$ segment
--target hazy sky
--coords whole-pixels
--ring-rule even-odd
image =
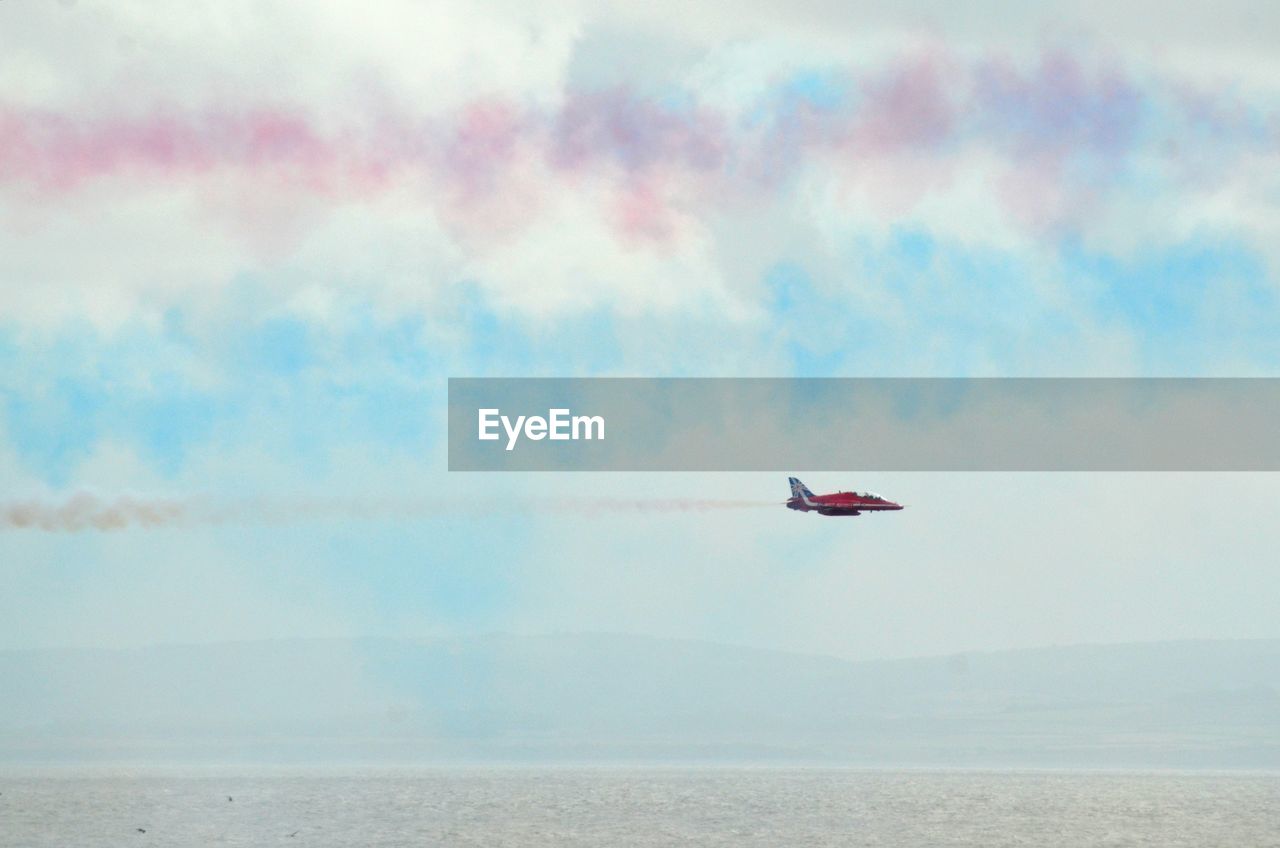
[[[0,501],[71,496],[453,498],[458,505],[406,519],[378,515],[108,532],[0,531],[0,645],[129,644],[284,636],[619,630],[873,657],[1088,641],[1280,636],[1276,477],[1268,475],[799,474],[816,491],[868,487],[911,505],[900,513],[835,521],[766,508],[700,513],[561,513],[493,507],[503,497],[719,497],[782,501],[786,475],[448,475],[444,470],[445,378],[470,375],[819,376],[1277,375],[1280,363],[1280,43],[1280,14],[1260,4],[790,3],[680,6],[579,3],[177,3],[14,0],[0,4]]]

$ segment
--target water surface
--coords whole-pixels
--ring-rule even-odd
[[[29,769],[0,771],[0,845],[8,847],[273,845],[342,846],[789,846],[1280,846],[1280,774],[903,771],[778,768],[467,767],[420,769],[239,769],[195,770]]]

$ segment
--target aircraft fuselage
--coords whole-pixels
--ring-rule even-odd
[[[814,512],[828,516],[855,516],[865,512],[892,511],[902,510],[903,506],[874,493],[840,492],[823,495],[814,495],[797,480],[792,479],[793,496],[785,502],[786,508],[804,512]]]

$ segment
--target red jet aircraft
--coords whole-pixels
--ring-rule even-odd
[[[877,494],[869,492],[841,492],[824,495],[815,495],[797,478],[789,477],[792,496],[785,504],[789,509],[801,511],[815,511],[824,516],[858,516],[864,511],[894,511],[903,509],[902,505],[890,501]]]

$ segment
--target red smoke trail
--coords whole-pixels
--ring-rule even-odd
[[[684,512],[705,512],[744,509],[775,505],[773,502],[747,500],[671,498],[638,499],[585,498],[580,500],[559,500],[552,504],[546,504],[543,508],[553,511],[616,512],[642,512],[661,513]]]
[[[162,527],[178,523],[186,517],[188,507],[180,501],[167,499],[141,499],[125,496],[105,500],[88,493],[78,493],[57,504],[32,500],[11,502],[0,506],[0,529],[38,529],[47,531],[114,530],[130,527]]]
[[[229,524],[248,525],[294,524],[320,520],[421,520],[448,514],[546,513],[551,514],[647,513],[701,513],[755,508],[774,505],[771,501],[673,498],[503,498],[500,503],[469,499],[358,498],[265,498],[221,501],[209,498],[149,498],[133,496],[103,497],[82,491],[59,501],[29,499],[0,503],[0,531],[29,529],[50,532],[104,531]]]

